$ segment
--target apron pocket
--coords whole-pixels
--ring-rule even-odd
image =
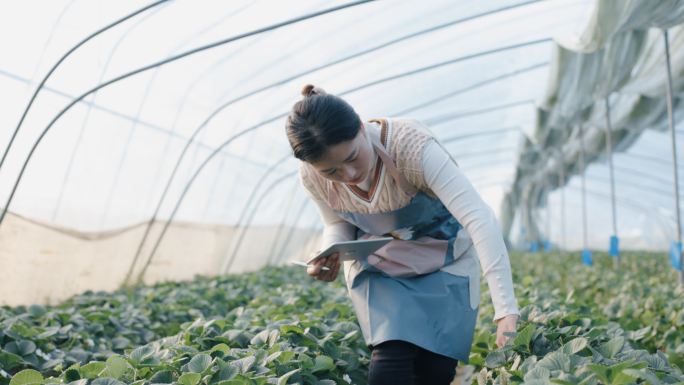
[[[445,286],[449,291],[453,300],[453,304],[456,310],[469,313],[476,312],[477,308],[473,309],[471,306],[470,295],[470,277],[468,276],[455,275],[443,271],[441,275]]]

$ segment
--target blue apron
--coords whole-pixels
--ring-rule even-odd
[[[387,340],[401,340],[410,342],[430,351],[468,363],[479,305],[479,266],[470,238],[463,234],[462,227],[440,200],[415,189],[399,172],[382,145],[373,143],[380,159],[400,190],[412,197],[407,205],[394,211],[372,214],[365,214],[335,210],[338,215],[358,228],[357,239],[390,235],[397,238],[367,258],[344,262],[347,286],[366,344],[371,347]],[[336,197],[329,186],[328,202],[332,202]],[[460,275],[441,270],[453,266]]]

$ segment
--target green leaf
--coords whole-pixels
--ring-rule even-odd
[[[608,341],[599,347],[598,350],[604,357],[610,358],[614,358],[623,348],[625,344],[625,337],[617,337]]]
[[[610,378],[610,368],[606,366],[597,364],[588,364],[587,366],[591,372],[595,373],[604,384],[610,384],[611,382],[609,378]]]
[[[598,337],[603,335],[604,331],[600,329],[596,328],[591,328],[588,332],[583,335],[591,341],[592,340],[593,340]]]
[[[278,378],[277,385],[283,385],[287,384],[288,379],[294,374],[301,370],[301,368],[297,368],[289,372]]]
[[[296,352],[289,350],[285,351],[284,351],[277,357],[277,361],[281,363],[286,363],[293,359],[295,357],[296,353]]]
[[[651,369],[663,370],[667,367],[667,363],[666,360],[655,354],[653,354],[645,358],[648,363],[649,367],[653,368]]]
[[[275,360],[284,352],[281,351],[277,351],[264,358],[262,365],[266,365]]]
[[[651,326],[647,326],[634,331],[630,331],[628,334],[630,339],[634,341],[637,341],[644,338],[645,337],[651,332]]]
[[[43,377],[41,373],[35,370],[31,369],[25,369],[15,374],[11,379],[8,385],[22,385],[41,384],[43,381]]]
[[[550,381],[547,379],[530,379],[532,380],[525,381],[524,384],[527,385],[550,385]]]
[[[197,373],[184,373],[179,377],[178,382],[179,383],[183,385],[194,385],[198,384],[201,378],[201,375]]]
[[[115,350],[122,350],[131,346],[131,341],[128,339],[124,337],[119,336],[117,337],[116,337],[111,340],[112,344],[112,349]]]
[[[635,383],[638,377],[630,376],[627,372],[623,371],[614,376],[613,382],[612,380],[612,385],[626,385],[631,383]]]
[[[250,344],[259,346],[267,343],[270,331],[268,329],[264,329],[253,337],[250,341]]]
[[[639,369],[647,367],[647,364],[643,363],[637,363],[631,360],[628,360],[620,362],[610,366],[611,370],[615,373],[619,372],[627,368]]]
[[[522,282],[523,286],[529,287],[533,285],[535,281],[531,276],[527,275],[523,278]]]
[[[353,330],[353,331],[348,332],[344,337],[339,340],[340,341],[345,341],[352,338],[353,337],[359,334],[357,330]]]
[[[82,378],[93,379],[99,377],[102,372],[106,369],[106,363],[98,361],[93,361],[80,367],[79,371]]]
[[[0,349],[0,367],[2,367],[6,370],[10,370],[25,363],[24,359],[20,356]]]
[[[284,325],[280,327],[281,332],[284,334],[291,333],[300,334],[304,334],[304,329],[294,325]]]
[[[270,331],[268,338],[268,346],[271,347],[277,342],[280,337],[280,331],[276,329]]]
[[[35,338],[38,339],[46,339],[58,333],[60,329],[60,326],[49,326],[51,327],[46,327],[44,331],[36,336]]]
[[[318,372],[319,371],[326,371],[335,369],[335,365],[332,358],[324,355],[318,355],[320,356],[316,356],[315,361],[314,367],[312,371],[312,373]]]
[[[579,352],[585,348],[588,344],[588,340],[583,337],[579,337],[567,342],[563,345],[561,349],[564,353],[569,354],[575,354]]]
[[[102,377],[93,380],[90,385],[126,385],[126,384],[122,382],[112,378],[106,377]]]
[[[233,362],[226,363],[221,363],[221,369],[214,375],[219,381],[228,380],[232,379],[236,377],[240,371],[240,367]]]
[[[552,378],[548,380],[552,383],[562,385],[578,385],[575,383],[570,381],[558,379],[559,378]]]
[[[529,346],[533,336],[536,330],[535,325],[530,323],[523,328],[516,336],[513,341],[514,346],[521,348],[524,348],[524,350],[529,352]]]
[[[241,347],[245,347],[249,344],[251,339],[244,331],[240,330],[233,330],[235,329],[224,332],[222,336],[227,337],[230,341],[234,342]]]
[[[130,353],[129,358],[137,364],[141,363],[146,359],[150,357],[154,354],[155,350],[152,346],[148,345],[144,345],[136,348]]]
[[[81,379],[80,373],[79,373],[78,369],[74,368],[68,368],[64,373],[64,381],[67,382],[71,382],[76,381]]]
[[[641,370],[633,369],[626,369],[622,372],[633,377],[642,379],[646,381],[652,385],[662,385],[662,383],[656,375],[647,369],[639,369]]]
[[[610,366],[607,372],[608,379],[611,384],[615,385],[623,383],[628,383],[632,382],[629,376],[622,376],[623,369],[632,368],[637,369],[645,366],[641,363],[635,363],[629,359],[628,361],[620,362]]]
[[[151,384],[168,384],[173,383],[173,374],[172,372],[167,370],[163,370],[163,371],[156,372],[149,380]]]
[[[537,366],[527,372],[524,377],[524,380],[526,383],[533,380],[548,380],[550,376],[550,371],[546,368],[538,366]]]
[[[18,341],[14,341],[9,343],[5,346],[5,350],[11,353],[16,354],[20,356],[27,356],[35,352],[36,346],[34,342],[26,340],[20,340]]]
[[[120,379],[127,371],[132,370],[132,366],[122,357],[118,355],[112,355],[107,359],[106,364],[106,376],[111,377],[116,379]]]
[[[16,339],[29,338],[29,339],[33,337],[37,334],[39,334],[37,329],[33,327],[27,325],[22,322],[18,322],[11,324],[9,330],[5,330],[4,333]]]
[[[221,343],[216,345],[210,350],[210,354],[215,351],[220,351],[227,355],[228,354],[230,353],[231,349],[229,346],[224,343]]]
[[[210,367],[212,363],[212,358],[210,355],[202,353],[195,356],[188,362],[187,367],[187,371],[195,373],[202,373]]]
[[[572,367],[571,360],[569,355],[560,351],[555,351],[548,354],[538,361],[537,367],[544,367],[550,371],[559,370],[565,372],[570,372]]]
[[[45,306],[35,304],[28,307],[27,312],[32,316],[38,318],[38,317],[42,317],[47,312]]]
[[[254,381],[248,378],[241,376],[240,376],[230,380],[221,381],[214,384],[215,385],[253,385]]]
[[[506,363],[506,357],[504,352],[500,350],[496,350],[491,352],[486,356],[485,361],[486,367],[491,368],[496,368],[501,366]]]
[[[253,356],[247,356],[237,360],[233,361],[232,363],[238,368],[239,368],[240,373],[245,373],[249,371],[252,367],[256,361],[256,358]]]

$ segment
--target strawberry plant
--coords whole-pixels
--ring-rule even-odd
[[[329,283],[314,281],[300,267],[267,267],[256,272],[212,278],[200,277],[188,282],[167,282],[152,286],[112,292],[86,292],[55,306],[0,307],[0,385],[59,384],[84,385],[159,384],[206,385],[259,384],[366,384],[370,354],[363,339],[342,279]],[[478,323],[469,363],[475,371],[474,381],[484,384],[612,384],[684,384],[684,292],[662,254],[631,253],[624,256],[620,269],[614,269],[609,255],[596,253],[594,267],[583,266],[574,255],[513,253],[511,259],[521,316],[517,331],[501,349],[495,346],[495,324],[491,322],[494,312],[484,280]]]

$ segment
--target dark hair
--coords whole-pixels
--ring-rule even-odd
[[[354,139],[358,133],[361,123],[359,116],[349,104],[341,98],[327,93],[322,89],[307,83],[302,90],[303,99],[295,103],[286,121],[286,132],[295,157],[303,161],[311,162],[316,161],[322,157],[328,147],[346,141]]]

